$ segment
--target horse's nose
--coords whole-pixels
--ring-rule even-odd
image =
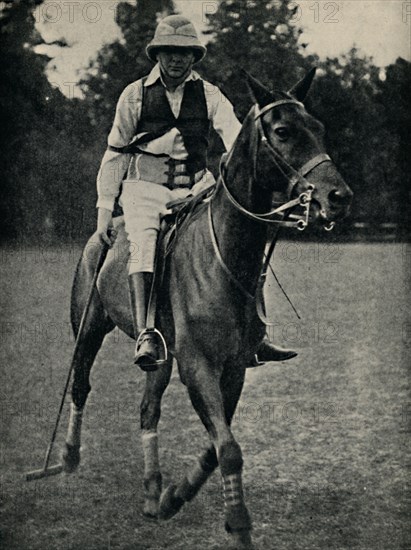
[[[352,193],[347,191],[343,192],[338,190],[333,190],[329,193],[328,197],[330,204],[334,206],[341,207],[349,205],[352,199]]]

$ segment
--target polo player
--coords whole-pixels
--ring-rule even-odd
[[[97,180],[98,200],[98,214],[97,233],[106,244],[112,245],[108,231],[112,223],[112,215],[115,199],[120,195],[119,202],[123,209],[125,226],[130,247],[129,284],[135,334],[137,340],[134,362],[144,370],[155,370],[161,362],[162,350],[161,337],[146,327],[148,301],[152,283],[157,239],[161,216],[167,213],[166,203],[197,194],[215,182],[213,175],[207,168],[208,135],[211,124],[222,139],[228,152],[231,148],[241,128],[232,105],[219,89],[201,78],[192,66],[204,58],[207,50],[200,42],[193,24],[182,15],[172,15],[163,19],[158,25],[153,39],[146,48],[147,56],[156,64],[148,75],[128,85],[119,98],[114,121],[108,140],[108,147],[103,157]],[[259,358],[266,361],[281,361],[294,357],[296,352],[277,348],[264,339],[258,350]]]

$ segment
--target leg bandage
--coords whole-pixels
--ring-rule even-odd
[[[75,404],[71,402],[70,407],[70,412],[68,430],[66,441],[69,445],[74,446],[80,446],[81,440],[81,430],[83,413],[83,409],[77,408]]]
[[[242,484],[241,473],[231,474],[232,475],[223,476],[224,503],[226,507],[238,506],[244,504],[244,498]]]
[[[160,470],[158,450],[158,436],[156,432],[145,431],[141,434],[144,458],[144,469],[145,477],[149,477],[149,475]]]

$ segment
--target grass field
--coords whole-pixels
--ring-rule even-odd
[[[409,271],[409,247],[398,244],[317,245],[280,242],[275,255],[276,272],[301,316],[299,321],[271,278],[267,287],[268,309],[274,324],[268,330],[278,343],[299,350],[298,358],[285,364],[271,364],[249,371],[233,428],[244,454],[244,478],[247,502],[254,521],[254,540],[258,550],[405,550],[411,548],[409,484],[411,403],[407,359],[410,343],[411,324],[407,316],[406,276]],[[2,363],[1,506],[2,518],[1,549],[156,550],[224,550],[228,542],[223,527],[223,508],[219,472],[214,474],[200,496],[168,523],[150,523],[142,518],[142,451],[139,438],[139,404],[145,376],[132,365],[133,342],[117,332],[108,337],[94,367],[83,432],[83,461],[77,473],[26,483],[24,472],[41,466],[53,426],[73,347],[69,324],[69,294],[78,249],[37,248],[1,250]],[[175,373],[164,398],[160,429],[162,470],[166,482],[180,479],[208,439],[189,402],[186,392]],[[58,447],[63,443],[67,420],[67,406],[58,437]]]

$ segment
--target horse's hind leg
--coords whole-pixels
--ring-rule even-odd
[[[84,335],[75,355],[74,359],[74,374],[71,393],[72,399],[70,406],[70,414],[63,459],[65,471],[70,473],[76,470],[80,461],[81,429],[84,409],[88,395],[91,389],[90,382],[89,383],[91,369],[97,354],[109,329],[105,330],[104,324],[99,324],[98,319],[94,318],[96,323],[92,326],[87,324],[84,328]]]
[[[167,363],[157,371],[147,373],[145,390],[140,408],[141,420],[141,433],[144,458],[144,498],[143,513],[146,517],[157,518],[162,485],[162,479],[159,461],[157,428],[161,412],[161,400],[165,390],[169,384],[172,368],[172,357],[170,357]]]
[[[76,352],[73,358],[73,379],[71,391],[72,401],[70,405],[70,414],[65,446],[62,458],[65,471],[69,473],[75,471],[79,464],[80,460],[81,428],[84,409],[88,395],[91,389],[89,379],[92,366],[106,334],[113,329],[114,325],[105,312],[97,289],[94,289],[90,305],[85,318],[82,334],[78,334],[80,323],[88,292],[90,288],[92,263],[86,264],[82,259],[77,270],[72,293],[71,318],[73,330],[78,342]]]

